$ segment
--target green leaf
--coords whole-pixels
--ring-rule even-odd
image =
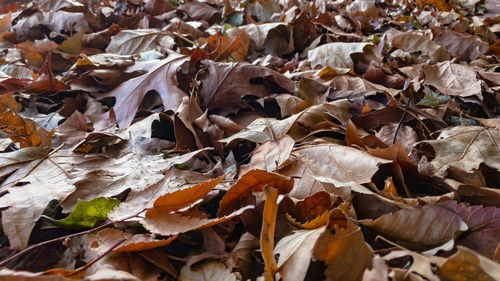
[[[435,107],[439,106],[439,105],[447,103],[450,99],[450,96],[440,95],[426,86],[424,86],[424,92],[426,93],[425,97],[420,100],[417,104],[418,105],[422,105],[426,106]]]
[[[77,204],[72,212],[64,219],[59,220],[55,220],[51,219],[53,223],[61,227],[74,228],[92,228],[99,221],[106,220],[108,212],[113,208],[118,205],[119,205],[120,201],[114,198],[99,197],[89,201],[78,200]]]

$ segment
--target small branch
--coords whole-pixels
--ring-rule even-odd
[[[10,262],[32,250],[39,247],[56,242],[75,237],[91,233],[105,228],[116,223],[125,221],[129,219],[137,216],[145,210],[142,210],[138,213],[133,215],[117,221],[112,221],[104,224],[95,228],[80,232],[56,238],[39,243],[31,246],[19,252],[14,255],[7,258],[0,262],[0,267],[3,267]]]
[[[393,142],[393,144],[395,144],[397,140],[397,136],[402,126],[404,120],[408,111],[411,100],[408,98],[404,111],[398,124],[398,126],[394,135]]]

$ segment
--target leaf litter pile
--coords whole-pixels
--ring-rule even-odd
[[[268,0],[248,1],[226,0],[67,0],[3,1],[0,7],[0,209],[1,213],[0,280],[500,280],[500,120],[500,4],[499,0],[339,1]]]

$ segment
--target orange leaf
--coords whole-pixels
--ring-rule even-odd
[[[13,142],[19,142],[21,147],[21,148],[30,147],[52,147],[51,139],[53,132],[48,132],[42,128],[38,128],[35,122],[29,119],[26,119],[17,113],[13,111],[8,111],[4,112],[0,112],[0,122],[2,131],[7,134],[11,138]]]
[[[160,197],[155,201],[153,206],[156,208],[161,208],[162,212],[167,212],[176,211],[189,206],[205,196],[209,192],[226,177],[224,175],[213,180],[204,182],[200,184],[187,188],[168,193]]]
[[[218,217],[229,213],[234,210],[239,208],[242,202],[249,196],[250,192],[262,191],[263,186],[267,185],[278,189],[280,194],[284,194],[288,193],[292,190],[294,182],[292,178],[275,173],[269,172],[262,170],[251,170],[243,175],[235,185],[229,189],[221,201],[218,213]]]
[[[167,239],[155,239],[154,235],[148,234],[138,234],[134,235],[114,229],[109,228],[100,231],[97,235],[97,238],[99,242],[99,246],[107,249],[114,245],[122,239],[127,239],[119,246],[112,251],[115,252],[122,252],[143,251],[148,250],[159,247],[165,246],[169,244],[175,240],[179,236],[175,235]]]
[[[263,189],[266,197],[264,206],[262,227],[260,241],[262,255],[265,265],[265,269],[264,276],[266,281],[270,281],[275,279],[274,277],[277,270],[277,265],[274,256],[273,252],[274,244],[274,235],[276,223],[276,219],[278,210],[277,197],[278,199],[278,190],[274,188],[265,185]]]
[[[254,207],[255,206],[248,206],[238,210],[226,216],[212,219],[204,218],[199,215],[196,217],[189,213],[172,213],[166,212],[161,208],[152,208],[147,212],[145,218],[140,222],[146,229],[152,233],[163,235],[173,235],[190,231],[209,227],[226,221],[240,215],[245,211]]]

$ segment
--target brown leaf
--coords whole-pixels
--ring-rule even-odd
[[[450,56],[446,49],[431,40],[423,34],[416,31],[401,32],[395,29],[391,29],[386,32],[388,40],[395,47],[408,52],[421,52],[431,60],[431,61],[436,62],[446,61],[450,59]]]
[[[178,84],[176,76],[177,68],[182,64],[188,60],[188,57],[182,56],[178,54],[172,54],[163,60],[148,62],[140,68],[150,71],[143,75],[131,79],[121,84],[116,88],[105,95],[116,98],[116,102],[113,108],[115,112],[118,125],[122,129],[126,129],[132,122],[139,106],[147,92],[151,90],[156,90],[162,99],[164,110],[173,110],[177,109],[186,93],[177,87]]]
[[[479,167],[482,163],[494,169],[500,169],[500,152],[497,146],[500,137],[500,133],[497,129],[474,126],[458,126],[445,129],[441,131],[439,137],[435,140],[427,140],[422,143],[431,145],[434,151],[434,158],[429,161],[423,157],[419,164],[419,172],[430,175],[435,175],[441,177],[446,176],[449,168],[455,168],[461,171],[469,173],[479,169]]]
[[[202,44],[206,44],[206,48],[208,49],[209,55],[210,58],[215,61],[219,61],[227,59],[229,56],[237,61],[242,61],[246,58],[250,42],[250,38],[246,32],[237,28],[230,30],[233,31],[229,34],[229,37],[223,36],[217,33],[207,38],[200,38],[199,41]]]
[[[320,144],[316,145],[309,145],[300,147],[291,153],[296,155],[309,167],[315,178],[320,181],[331,183],[338,187],[347,185],[351,182],[355,182],[361,184],[371,182],[371,177],[379,170],[379,165],[384,164],[392,162],[391,161],[376,157],[354,148],[336,144]],[[363,158],[363,162],[358,160]]]
[[[292,235],[286,236],[278,242],[274,250],[275,254],[279,254],[278,267],[278,271],[284,280],[300,281],[304,280],[310,263],[312,258],[312,251],[315,244],[321,234],[325,231],[325,227],[321,227],[316,229],[312,229],[296,230]]]
[[[132,30],[123,30],[111,37],[111,41],[107,47],[105,52],[120,55],[132,55],[147,51],[156,49],[164,51],[171,49],[175,43],[174,39],[165,31],[154,29],[136,29]]]
[[[240,173],[245,174],[248,170],[255,169],[266,170],[264,171],[272,172],[278,170],[281,165],[288,159],[295,143],[293,139],[287,135],[283,135],[276,140],[270,140],[264,143],[258,148],[252,152],[252,157],[249,164],[245,166],[241,167]]]
[[[195,20],[202,20],[206,21],[211,24],[215,22],[220,16],[220,11],[204,3],[202,3],[196,0],[188,0],[183,2],[183,4],[177,8],[177,10],[185,13],[186,15]]]
[[[366,220],[360,221],[363,225],[368,226],[396,240],[421,245],[434,245],[441,244],[456,237],[460,233],[468,230],[467,224],[462,220],[460,216],[448,208],[439,204],[432,205],[426,205],[422,207],[408,209],[404,209],[388,214],[382,216],[375,220]]]
[[[435,38],[433,40],[439,44],[447,49],[452,55],[457,56],[463,59],[474,60],[478,58],[480,54],[481,55],[488,51],[488,43],[483,41],[476,36],[462,34],[448,29],[442,29],[434,28],[432,30],[434,34]]]
[[[437,272],[439,277],[443,280],[492,280],[490,281],[497,280],[500,274],[500,266],[497,264],[475,253],[471,250],[463,247],[458,247],[458,251],[452,256],[448,258],[444,264],[440,266]]]
[[[251,192],[255,192],[262,191],[262,189],[265,185],[278,189],[279,193],[284,194],[289,193],[293,186],[293,179],[276,173],[269,172],[262,170],[250,170],[240,178],[236,184],[229,189],[221,201],[218,213],[219,217],[227,214],[239,208],[244,199],[248,197]]]
[[[0,122],[2,131],[6,134],[11,138],[13,142],[19,142],[21,148],[32,147],[52,148],[52,141],[51,139],[53,132],[47,132],[45,129],[37,127],[37,124],[32,120],[23,118],[21,115],[13,111],[9,110],[10,111],[0,112]]]
[[[280,56],[284,54],[290,53],[294,50],[294,45],[291,26],[284,23],[263,23],[261,24],[250,24],[238,27],[248,34],[251,40],[251,49],[255,51],[259,51],[263,50],[266,54],[270,54],[276,56]]]
[[[251,95],[259,97],[264,97],[274,93],[293,92],[295,85],[292,81],[279,73],[264,67],[242,63],[218,63],[204,60],[203,64],[207,68],[208,72],[207,76],[202,79],[203,84],[200,92],[203,108],[210,110],[218,109],[227,107],[233,110],[239,108],[243,108],[247,106],[243,99],[243,95]]]
[[[329,223],[326,228],[316,241],[313,250],[313,260],[319,260],[324,262],[328,266],[325,272],[326,280],[360,280],[365,270],[371,266],[373,254],[371,247],[366,243],[360,228],[348,217],[339,209],[335,209],[331,214]]]
[[[424,65],[422,71],[425,77],[424,84],[433,86],[442,93],[446,95],[464,97],[475,96],[482,100],[481,87],[481,81],[477,79],[476,72],[467,66],[452,63],[448,61],[447,61],[433,65]]]

